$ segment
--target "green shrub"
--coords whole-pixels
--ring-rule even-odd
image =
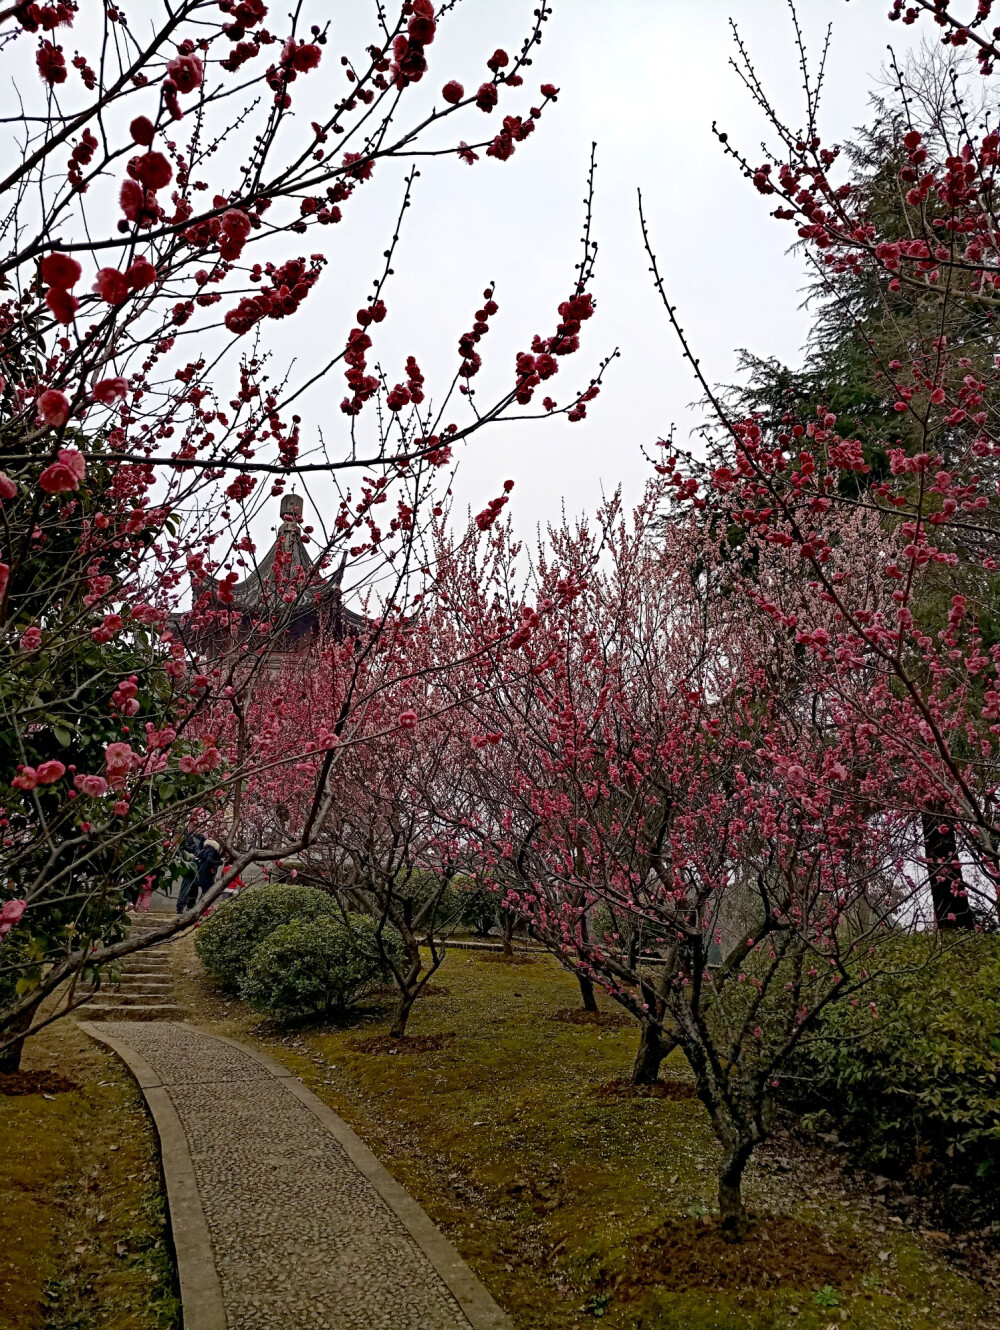
[[[196,951],[206,969],[228,989],[236,991],[244,977],[255,948],[276,929],[295,919],[313,919],[322,915],[336,916],[339,911],[334,898],[314,888],[298,885],[275,884],[249,887],[213,911],[196,932]]]
[[[416,916],[429,902],[436,901],[435,918],[438,923],[450,919],[455,912],[454,891],[451,883],[442,889],[442,875],[434,870],[426,869],[412,869],[405,878],[401,875],[396,882],[394,890],[398,900],[411,902],[412,913]]]
[[[350,914],[346,920],[328,915],[296,918],[272,931],[254,950],[241,987],[241,995],[255,1007],[282,1021],[298,1020],[344,1011],[386,976],[380,960],[375,921],[365,915]],[[396,934],[383,933],[387,947],[399,942]]]
[[[449,889],[454,893],[455,911],[461,925],[481,937],[487,937],[500,923],[500,894],[471,877],[462,876],[454,878]]]
[[[465,899],[461,884],[470,879],[455,877],[442,886],[442,875],[434,869],[414,868],[400,871],[393,885],[394,906],[408,925],[421,932],[431,925],[438,932],[449,930],[459,923]]]
[[[1000,936],[973,935],[942,951],[933,937],[897,938],[881,946],[871,970],[889,970],[858,994],[857,1005],[837,1003],[823,1016],[817,1037],[802,1047],[790,1072],[793,1103],[806,1114],[806,1125],[834,1126],[866,1167],[927,1178],[934,1175],[982,1190],[1000,1180]],[[877,1018],[873,1020],[869,1003],[876,1003]]]

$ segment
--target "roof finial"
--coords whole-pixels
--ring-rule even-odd
[[[282,496],[280,507],[280,515],[282,519],[283,534],[296,528],[302,523],[304,506],[302,497],[294,493]]]

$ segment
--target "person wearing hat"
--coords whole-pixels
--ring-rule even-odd
[[[197,884],[199,897],[212,887],[218,869],[222,862],[221,849],[219,843],[212,839],[206,839],[202,848],[197,857],[198,869]]]
[[[198,857],[202,851],[205,843],[205,837],[198,832],[188,832],[184,837],[181,844],[181,852],[185,866],[178,893],[176,908],[178,914],[184,913],[193,903],[197,895],[197,884],[199,868]]]
[[[191,908],[199,897],[212,886],[217,871],[222,861],[220,845],[216,840],[198,838],[201,843],[194,854],[195,871],[184,880],[177,900],[177,912],[182,913]]]

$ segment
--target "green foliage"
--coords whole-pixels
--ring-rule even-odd
[[[827,1284],[815,1292],[813,1296],[813,1302],[818,1306],[830,1308],[838,1306],[841,1301],[841,1297],[837,1290],[832,1286]]]
[[[235,992],[244,978],[256,947],[277,929],[295,920],[312,920],[321,915],[334,917],[339,913],[336,901],[324,892],[306,886],[278,884],[249,887],[230,901],[218,907],[199,927],[196,940],[196,950],[206,969],[226,987]]]
[[[22,924],[13,929],[4,941],[4,946],[0,956],[0,1010],[13,1004],[26,992],[33,988],[41,974],[44,955],[39,944]]]
[[[380,958],[376,922],[366,915],[350,914],[344,919],[321,913],[311,917],[299,916],[269,933],[253,952],[241,988],[241,995],[253,1006],[282,1021],[300,1020],[345,1011],[386,975]],[[383,945],[394,950],[399,946],[398,935],[383,932]]]
[[[431,869],[412,868],[412,869],[401,868],[398,872],[393,885],[394,891],[398,898],[412,900],[415,905],[422,905],[436,895],[441,890],[441,874]]]
[[[590,934],[608,951],[616,951],[637,957],[648,950],[654,950],[654,929],[625,910],[615,911],[603,902],[594,907],[590,920]]]
[[[433,908],[436,921],[449,920],[456,912],[454,893],[455,878],[442,888],[442,874],[430,869],[413,869],[399,873],[392,890],[399,901],[409,902],[414,917],[420,916],[420,912]]]
[[[817,1036],[800,1049],[789,1080],[796,1105],[806,1111],[806,1125],[832,1124],[856,1147],[859,1160],[870,1167],[922,1176],[947,1172],[948,1181],[994,1187],[1000,1178],[1000,936],[973,935],[944,951],[934,937],[897,938],[882,945],[871,969],[886,971],[860,994],[856,1006],[838,1002],[823,1015]],[[876,1004],[877,1017],[873,1019],[869,1003]]]
[[[53,890],[35,901],[26,924],[46,956],[61,951],[71,939],[85,937],[115,941],[125,930],[124,909],[138,897],[144,872],[154,872],[165,859],[163,827],[138,822],[132,830],[124,818],[112,819],[115,834],[84,841],[77,830],[83,821],[100,824],[110,817],[109,800],[97,800],[82,796],[66,803],[73,772],[103,774],[105,745],[121,739],[120,720],[109,711],[108,699],[118,680],[133,673],[147,676],[139,691],[139,723],[149,713],[159,722],[164,678],[148,669],[148,652],[141,642],[95,644],[85,635],[74,642],[71,632],[58,638],[59,624],[50,617],[44,620],[47,645],[39,652],[4,655],[0,691],[0,782],[5,788],[5,809],[22,847],[5,874],[5,895],[22,898],[38,879],[60,875]],[[62,780],[26,792],[9,787],[19,764],[36,767],[54,759],[69,768]],[[37,832],[40,810],[52,837]],[[94,890],[95,883],[114,883],[116,890]],[[138,635],[145,636],[148,630],[137,624]],[[16,631],[28,625],[24,615]]]
[[[0,900],[31,898],[31,904],[17,930],[18,946],[0,939],[0,1018],[15,996],[38,984],[46,966],[76,948],[116,942],[128,931],[127,911],[151,880],[168,878],[174,866],[175,830],[189,810],[174,811],[179,795],[186,799],[202,790],[209,809],[217,776],[190,774],[180,777],[171,767],[149,774],[134,810],[116,789],[95,797],[73,789],[74,775],[105,775],[105,747],[130,735],[140,751],[146,726],[162,731],[177,724],[175,685],[164,669],[168,655],[159,640],[162,625],[134,612],[126,587],[139,547],[152,545],[158,533],[151,524],[119,540],[113,523],[102,545],[92,523],[101,511],[123,524],[132,510],[115,496],[116,472],[93,458],[105,448],[102,440],[68,432],[64,441],[90,453],[85,483],[76,491],[38,501],[37,473],[51,458],[52,436],[38,438],[36,459],[20,467],[8,466],[19,488],[15,498],[4,502],[5,554],[11,572],[0,641],[0,777],[11,852],[5,864]],[[59,779],[25,791],[11,785],[20,766],[35,768],[57,760],[66,769]],[[112,693],[123,679],[135,679],[137,710],[126,718],[112,707]],[[122,626],[110,641],[95,640],[92,631],[113,607],[121,614]],[[37,650],[22,649],[19,639],[29,626],[42,634]],[[192,746],[182,738],[172,747],[173,760]],[[177,522],[169,516],[164,529],[173,531]],[[84,979],[97,977],[89,966]]]
[[[613,1297],[612,1293],[595,1293],[588,1300],[581,1309],[584,1313],[601,1320],[607,1313]]]
[[[460,925],[480,937],[487,937],[500,924],[499,894],[474,878],[463,876],[452,879],[449,889],[453,895],[455,909]]]
[[[469,879],[453,877],[445,884],[441,873],[433,869],[401,867],[391,884],[392,908],[396,918],[420,933],[431,929],[438,934],[447,931],[460,923],[465,901],[465,893],[461,885]],[[368,898],[366,906],[375,916],[380,913],[382,901],[389,889],[389,883],[383,882]]]

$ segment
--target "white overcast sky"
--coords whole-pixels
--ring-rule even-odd
[[[552,0],[554,12],[524,89],[501,91],[500,113],[486,116],[472,106],[445,121],[443,143],[495,134],[502,113],[527,113],[544,81],[561,87],[558,103],[547,108],[537,131],[504,163],[484,158],[471,168],[454,157],[424,159],[386,298],[390,312],[368,357],[397,382],[407,354],[417,355],[433,399],[450,380],[457,366],[457,337],[470,326],[487,282],[495,282],[500,312],[481,348],[485,364],[476,384],[484,404],[511,385],[516,353],[554,330],[557,304],[573,290],[591,141],[599,146],[594,232],[600,248],[594,291],[599,312],[584,328],[583,346],[545,386],[562,405],[587,384],[603,355],[621,349],[587,421],[573,425],[564,418],[498,425],[478,435],[460,452],[455,492],[458,509],[478,511],[510,477],[516,484],[510,512],[522,537],[561,515],[587,512],[618,485],[633,500],[650,472],[643,455],[675,422],[683,442],[698,420],[690,405],[699,395],[650,282],[637,222],[636,189],[641,187],[662,271],[710,380],[731,381],[739,348],[797,362],[809,319],[800,309],[803,265],[787,252],[795,232],[768,216],[774,202],[759,195],[711,135],[713,119],[756,162],[768,126],[729,64],[734,48],[728,20],[735,19],[773,102],[792,126],[803,120],[801,79],[787,0]],[[382,263],[398,210],[406,164],[390,161],[346,206],[339,226],[313,229],[306,239],[283,236],[272,254],[255,249],[252,258],[286,258],[323,247],[330,261],[318,285],[291,320],[260,325],[274,374],[302,381],[340,349]],[[834,29],[821,125],[827,143],[848,135],[869,113],[868,98],[894,42],[899,54],[937,29],[888,23],[889,0],[799,0],[799,12],[814,67],[829,23]],[[484,62],[497,45],[516,52],[538,0],[463,0],[439,27],[423,83],[407,91],[399,126],[415,123],[454,77],[471,92],[489,75]],[[365,43],[376,39],[374,0],[306,0],[305,23],[330,20],[330,39],[318,70],[297,82],[288,134],[299,138],[297,124],[325,116],[346,87],[339,57],[347,51],[363,65]],[[339,405],[346,389],[340,366],[299,400],[305,449],[321,429],[331,454],[344,456],[349,430]],[[213,163],[212,183],[224,191],[238,186],[241,153],[234,139]],[[277,502],[269,499],[251,525],[262,554],[277,520]],[[89,4],[73,33],[89,53],[99,32]],[[332,510],[332,485],[319,479],[309,487],[322,510]],[[126,110],[153,113],[154,91],[136,91]],[[13,77],[38,96],[36,71],[26,63]],[[183,352],[211,351],[223,333]],[[105,190],[112,209],[117,183],[110,177]]]
[[[467,328],[488,280],[495,280],[501,311],[481,348],[486,362],[479,388],[509,384],[515,352],[553,329],[556,304],[569,293],[579,252],[584,187],[591,140],[599,144],[595,234],[601,248],[594,290],[599,314],[585,327],[584,346],[548,385],[560,404],[587,381],[600,356],[618,346],[622,352],[587,420],[500,425],[476,437],[463,451],[455,492],[460,505],[479,509],[509,476],[517,482],[511,510],[523,536],[560,513],[592,510],[603,492],[622,485],[628,499],[638,494],[649,472],[641,453],[676,422],[682,439],[694,424],[696,390],[651,287],[640,242],[635,189],[642,188],[663,272],[708,374],[716,381],[732,378],[738,347],[797,361],[808,320],[800,308],[803,268],[787,251],[794,232],[768,215],[769,206],[720,149],[711,132],[713,118],[756,160],[767,127],[728,62],[734,50],[728,19],[737,21],[766,86],[788,121],[801,123],[803,97],[786,0],[557,0],[527,88],[501,102],[501,110],[525,110],[543,80],[563,89],[532,137],[506,164],[484,159],[472,168],[450,157],[427,164],[409,212],[375,352],[394,382],[408,353],[416,354],[432,388],[454,370],[457,336]],[[328,244],[332,262],[322,280],[323,298],[311,297],[273,343],[278,363],[294,354],[307,365],[318,347],[340,344],[378,269],[399,199],[401,171],[383,169],[347,208],[342,225],[312,234]],[[898,52],[922,34],[886,21],[887,0],[800,0],[800,14],[815,61],[828,23],[835,29],[827,76],[823,138],[837,141],[866,118],[868,95],[894,41]],[[532,0],[465,0],[440,28],[421,93],[429,98],[452,76],[472,89],[487,74],[483,61],[497,44],[515,50],[534,7]],[[302,409],[307,428],[320,425],[333,447],[346,424],[338,406],[344,387],[339,371],[309,395]],[[352,0],[335,20],[323,70],[332,74],[339,51],[357,48],[365,29],[353,25],[365,7]],[[473,140],[498,119],[470,109],[457,134]],[[259,540],[277,517],[259,518]]]

